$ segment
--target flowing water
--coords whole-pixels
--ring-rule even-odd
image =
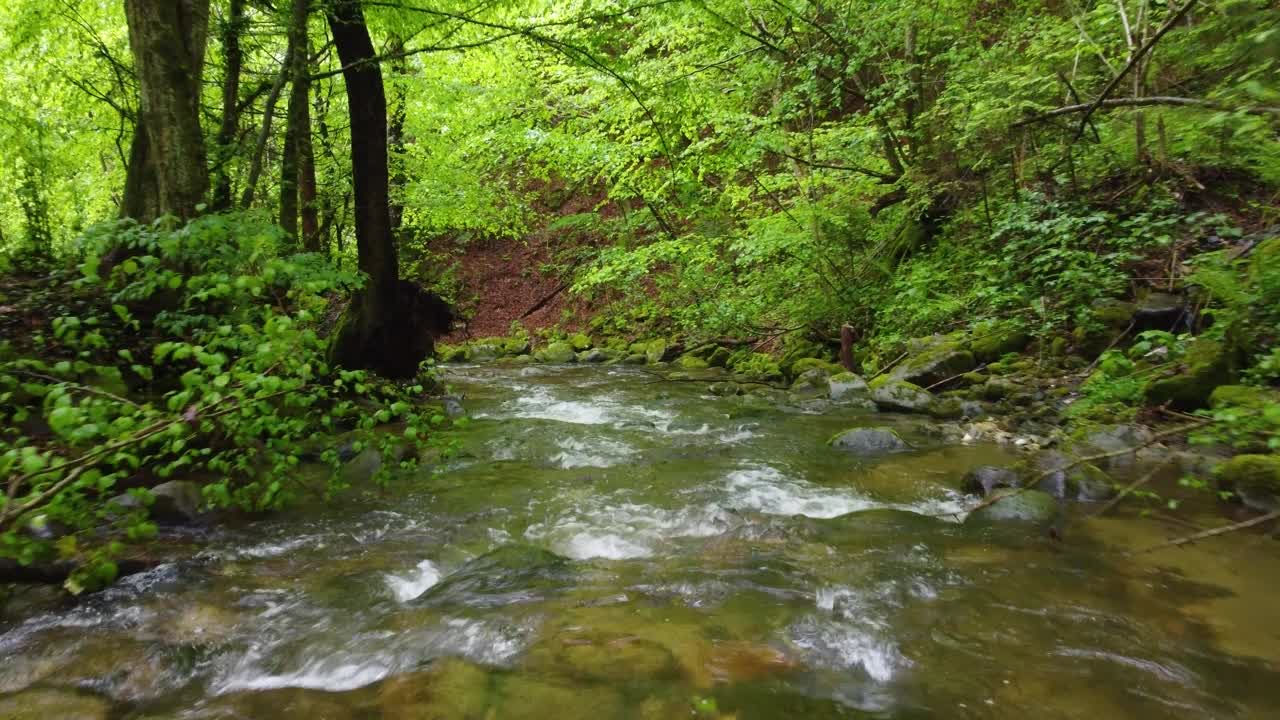
[[[122,582],[73,606],[8,616],[0,633],[0,717],[69,717],[67,692],[96,697],[110,718],[489,718],[610,719],[617,718],[1272,718],[1280,716],[1280,565],[1270,540],[1247,534],[1131,559],[1118,550],[1157,541],[1175,530],[1136,517],[1068,522],[1064,542],[1027,527],[978,528],[959,522],[971,502],[953,491],[967,467],[1012,460],[999,447],[945,445],[922,419],[707,396],[705,382],[670,382],[630,368],[486,367],[452,369],[450,379],[474,419],[456,434],[461,451],[439,472],[401,482],[383,496],[222,529],[188,532],[199,552]],[[896,427],[917,450],[867,462],[825,447],[831,434],[859,424]]]

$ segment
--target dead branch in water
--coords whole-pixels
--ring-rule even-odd
[[[1162,549],[1184,545],[1200,540],[1222,535],[1260,525],[1270,521],[1280,519],[1280,510],[1276,510],[1266,514],[1244,521],[1222,527],[1206,530],[1190,535],[1149,546],[1126,554],[1131,555],[1142,554]]]

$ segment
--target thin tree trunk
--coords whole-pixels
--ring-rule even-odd
[[[240,204],[243,209],[248,209],[253,203],[257,183],[260,177],[264,160],[266,146],[270,136],[270,131],[275,107],[292,67],[292,57],[290,53],[286,53],[286,58],[279,74],[268,95],[264,109],[262,123],[251,160],[250,168]]]
[[[222,115],[218,133],[216,137],[217,155],[215,167],[216,178],[210,206],[216,211],[229,210],[232,205],[232,191],[229,165],[234,155],[239,128],[239,92],[243,58],[243,53],[240,46],[240,38],[245,22],[245,10],[246,0],[230,0],[228,18],[223,28],[222,37],[224,64],[224,74],[222,90]]]
[[[139,85],[140,109],[121,212],[144,222],[166,214],[185,220],[194,216],[207,191],[209,182],[206,154],[199,116],[202,73],[209,15],[209,0],[125,0],[125,11]]]
[[[307,31],[309,0],[293,0],[293,8],[288,40],[290,64],[291,85],[281,166],[279,210],[280,208],[280,224],[288,237],[298,239],[300,141],[303,134],[310,130],[304,127],[309,99]]]
[[[404,208],[403,195],[407,180],[403,167],[405,143],[404,130],[407,108],[407,98],[403,86],[392,85],[393,101],[391,105],[388,136],[389,146],[389,157],[393,162],[394,170],[390,178],[390,188],[392,196],[390,207],[392,233],[395,238],[402,239],[402,228]],[[395,56],[391,63],[393,74],[402,77],[407,74],[407,66],[404,58],[399,54],[403,52],[403,41],[397,36],[393,36],[388,45],[388,54]]]
[[[309,99],[304,97],[299,112],[297,141],[302,242],[304,250],[308,252],[320,252],[320,239],[317,202],[317,187]],[[309,44],[304,44],[304,50],[309,57]],[[308,91],[311,86],[307,80]]]

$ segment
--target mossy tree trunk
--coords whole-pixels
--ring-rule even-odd
[[[183,220],[194,216],[209,186],[206,154],[199,116],[202,73],[209,15],[209,0],[125,0],[126,16],[139,87],[140,110],[134,136],[121,214],[144,222],[168,214]]]
[[[240,126],[239,97],[240,82],[243,63],[243,54],[240,43],[241,34],[246,22],[246,0],[230,0],[227,17],[222,30],[222,46],[224,69],[222,88],[222,114],[216,140],[215,180],[210,206],[215,210],[229,210],[233,201],[230,162],[235,150]]]

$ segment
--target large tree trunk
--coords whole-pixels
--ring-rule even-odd
[[[387,134],[387,102],[379,65],[358,0],[336,0],[330,7],[328,18],[346,84],[350,119],[358,267],[367,277],[365,287],[354,296],[333,342],[333,360],[344,367],[372,369],[388,377],[409,377],[416,373],[419,363],[433,351],[433,333],[447,332],[452,319],[451,310],[440,299],[407,282],[400,281],[390,213]]]
[[[193,217],[208,188],[208,170],[199,114],[202,72],[209,14],[209,0],[124,0],[129,34],[139,85],[140,109],[129,166],[122,213],[144,222],[164,214],[186,219]]]
[[[239,90],[243,59],[240,41],[242,30],[246,20],[245,11],[246,0],[230,0],[228,15],[222,34],[224,65],[224,75],[222,89],[222,117],[216,138],[217,156],[215,167],[216,179],[212,195],[211,206],[216,211],[229,210],[232,205],[232,190],[229,166],[234,155],[239,125]]]
[[[279,197],[280,225],[288,237],[298,239],[300,139],[310,129],[303,124],[308,117],[308,77],[307,23],[309,0],[294,0],[288,39],[288,56],[290,60],[291,89],[287,111],[286,130],[282,155]]]

